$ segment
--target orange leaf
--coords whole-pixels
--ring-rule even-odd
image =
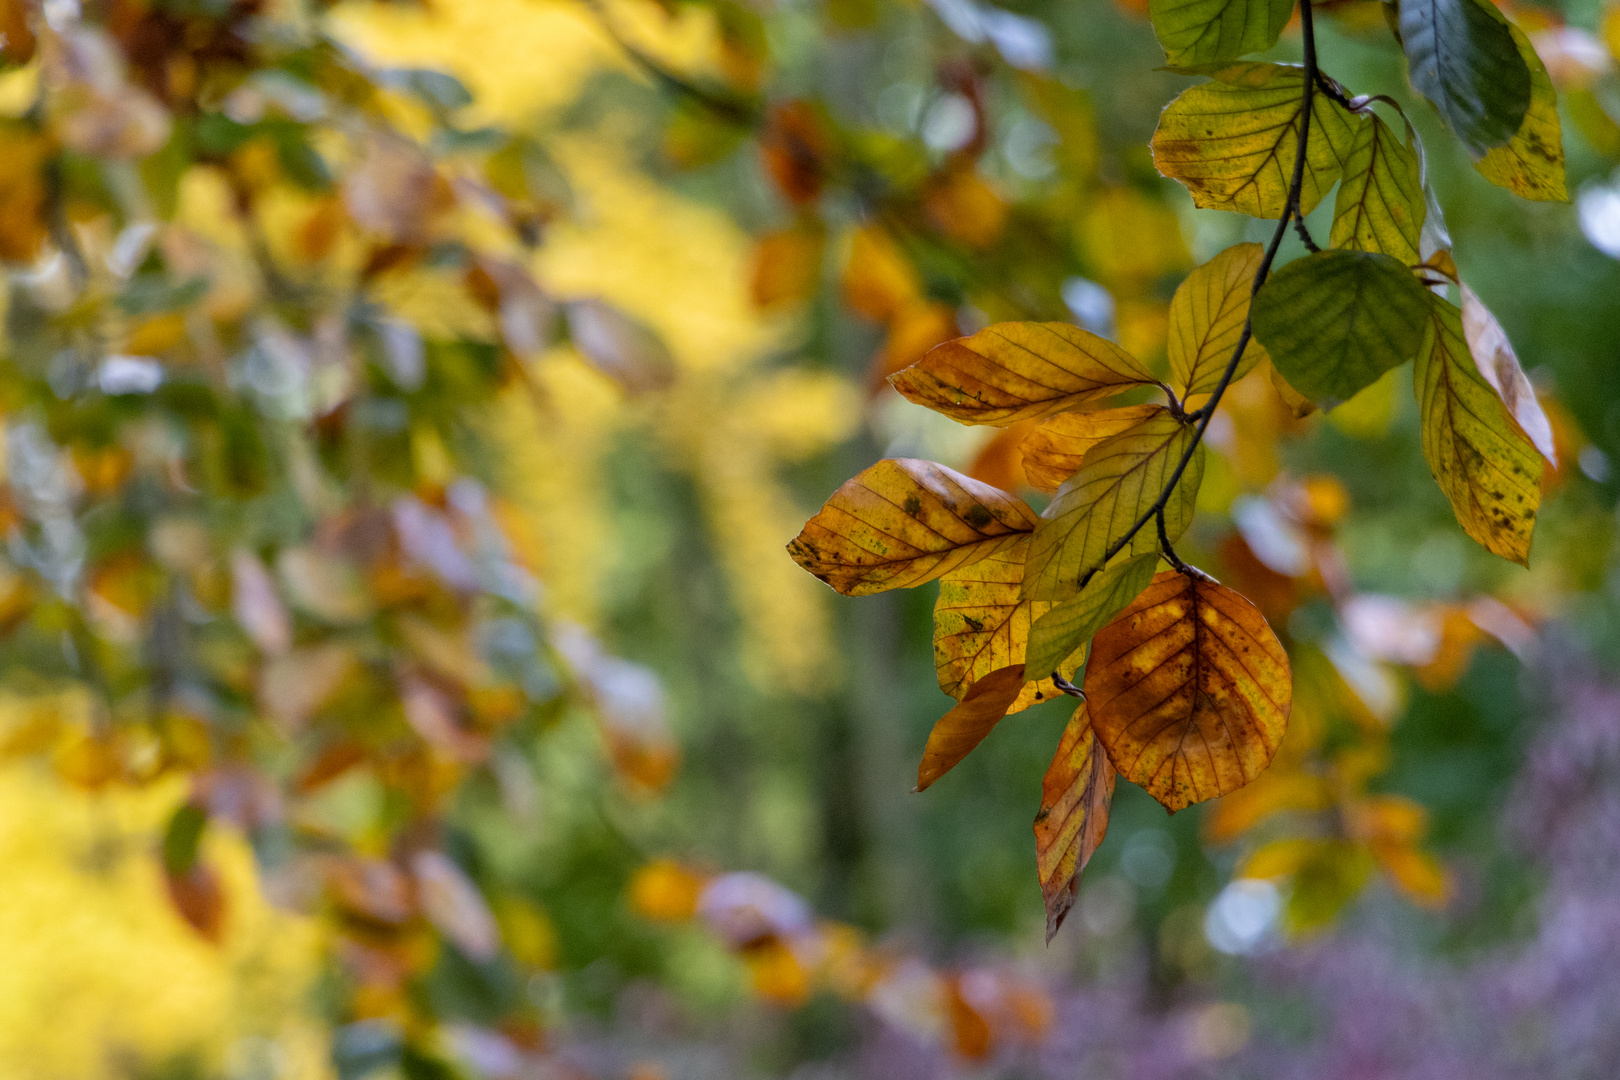
[[[1024,685],[1024,665],[1020,663],[994,671],[975,682],[959,703],[935,724],[929,736],[919,768],[916,791],[923,791],[968,755],[1006,714],[1009,707],[1019,695]]]
[[[750,294],[754,304],[761,309],[771,309],[801,301],[813,295],[819,282],[825,238],[821,228],[802,225],[762,235],[755,245],[750,278]]]
[[[916,271],[899,250],[890,236],[880,228],[867,225],[853,234],[841,285],[846,303],[861,315],[878,322],[886,322],[903,308],[922,300],[922,288]]]
[[[1004,426],[1026,419],[1038,419],[1140,385],[1158,385],[1150,373],[1123,349],[1098,336],[1066,323],[997,323],[969,337],[947,342],[930,351],[921,361],[893,375],[889,381],[905,398],[964,423]]]
[[[1048,494],[1055,493],[1062,483],[1079,470],[1085,453],[1092,447],[1108,438],[1128,430],[1158,413],[1162,407],[1153,403],[1107,409],[1061,413],[1040,423],[1021,443],[1024,471],[1031,487]]]
[[[910,459],[884,459],[844,484],[787,547],[796,563],[844,595],[858,596],[924,583],[998,552],[1035,527],[1036,515],[1023,501],[932,462]]]
[[[1042,800],[1034,825],[1037,848],[1037,867],[1047,914],[1047,942],[1051,941],[1061,926],[1076,897],[1081,872],[1105,836],[1117,773],[1095,737],[1085,703],[1072,714],[1042,784]]]
[[[165,878],[169,897],[177,913],[204,938],[216,945],[221,943],[225,929],[226,899],[219,877],[209,864],[198,862],[182,873],[165,872]]]
[[[1169,571],[1158,574],[1151,585],[1112,623],[1095,636],[1084,682],[1094,726],[1112,761],[1124,776],[1143,787],[1171,812],[1235,790],[1254,779],[1268,765],[1282,739],[1293,701],[1288,657],[1258,610],[1240,595],[1208,579]]]

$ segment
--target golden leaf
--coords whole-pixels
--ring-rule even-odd
[[[1062,413],[1043,421],[1021,443],[1025,475],[1031,487],[1051,495],[1080,468],[1085,453],[1106,439],[1124,432],[1162,411],[1162,407],[1154,404],[1143,404],[1093,411],[1077,411]]]
[[[787,547],[797,564],[845,595],[857,596],[921,584],[969,565],[1006,547],[1035,528],[1035,514],[1022,500],[934,463],[912,459],[884,459],[844,484]]]
[[[1094,725],[1115,766],[1172,812],[1242,787],[1266,768],[1280,743],[1291,710],[1292,692],[1288,657],[1260,613],[1246,599],[1208,579],[1168,571],[1157,575],[1151,585],[1112,623],[1095,636],[1084,684]]]
[[[759,238],[754,250],[750,281],[750,294],[754,304],[761,309],[771,309],[805,300],[814,294],[819,283],[826,235],[818,225],[797,225],[790,228],[765,234]]]
[[[1265,251],[1258,243],[1244,243],[1228,248],[1195,270],[1177,288],[1169,312],[1168,354],[1173,378],[1183,397],[1213,391],[1229,362],[1247,320],[1255,279]],[[1232,379],[1240,378],[1267,356],[1262,345],[1251,339],[1247,344]]]
[[[923,791],[967,756],[1002,718],[1019,695],[1024,685],[1024,665],[1020,663],[992,672],[975,682],[958,704],[936,722],[930,733],[919,767],[916,791]]]
[[[1075,900],[1081,872],[1105,836],[1116,779],[1115,769],[1095,737],[1086,704],[1082,703],[1070,718],[1042,784],[1041,806],[1033,824],[1037,848],[1037,867],[1047,914],[1046,940],[1051,942]]]
[[[1045,417],[1135,386],[1158,385],[1150,373],[1126,352],[1101,337],[1066,323],[999,323],[969,337],[947,342],[930,351],[921,361],[893,375],[889,381],[906,398],[966,424],[1010,425],[1021,420]]]
[[[1035,599],[1063,600],[1079,591],[1081,581],[1106,563],[1110,550],[1155,503],[1183,455],[1191,452],[1189,463],[1165,507],[1166,532],[1172,542],[1181,536],[1191,518],[1203,470],[1203,450],[1194,440],[1194,427],[1179,421],[1166,410],[1159,407],[1152,416],[1124,432],[1101,442],[1087,453],[1080,471],[1066,481],[1043,513],[1032,540],[1025,578],[1025,595]],[[1119,549],[1132,557],[1157,550],[1157,531],[1150,521]]]

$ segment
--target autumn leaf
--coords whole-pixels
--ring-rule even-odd
[[[929,735],[919,767],[916,791],[923,791],[968,755],[1003,717],[1022,690],[1025,682],[1023,664],[1016,664],[992,672],[975,682],[958,704],[936,722]]]
[[[1165,506],[1166,531],[1171,541],[1178,539],[1191,519],[1203,468],[1203,448],[1195,441],[1194,426],[1182,423],[1161,407],[1152,416],[1121,434],[1106,439],[1087,452],[1081,469],[1063,484],[1042,515],[1033,535],[1023,593],[1033,599],[1060,601],[1078,593],[1082,579],[1105,564],[1110,550],[1158,500],[1181,458],[1190,453],[1189,462]],[[1150,524],[1143,527],[1120,549],[1133,556],[1158,550],[1157,530]]]
[[[1166,570],[1115,620],[1094,637],[1084,683],[1095,732],[1122,775],[1140,785],[1171,812],[1240,788],[1260,774],[1277,751],[1291,711],[1292,691],[1288,657],[1261,614],[1244,597],[1206,578]]]
[[[1557,468],[1558,461],[1551,423],[1519,361],[1506,333],[1470,286],[1461,283],[1461,313],[1464,336],[1480,374],[1496,393],[1519,428],[1549,463]]]
[[[1568,201],[1568,196],[1556,90],[1544,65],[1523,31],[1509,22],[1508,28],[1520,57],[1529,70],[1531,83],[1529,105],[1517,130],[1505,145],[1492,148],[1475,162],[1475,168],[1491,182],[1525,199],[1544,201]]]
[[[1371,115],[1358,126],[1337,195],[1329,242],[1332,247],[1382,253],[1410,266],[1421,262],[1420,241],[1426,210],[1421,164],[1416,153],[1399,139],[1395,132],[1376,115]]]
[[[1032,488],[1053,495],[1062,484],[1079,470],[1086,452],[1104,440],[1127,430],[1162,411],[1162,407],[1152,403],[1092,411],[1074,411],[1059,414],[1042,421],[1021,443],[1025,476]]]
[[[1235,59],[1247,53],[1264,51],[1276,43],[1294,8],[1294,0],[1149,0],[1148,8],[1153,26],[1171,64],[1178,65]]]
[[[1163,111],[1151,143],[1157,171],[1183,183],[1198,207],[1235,211],[1262,218],[1280,218],[1286,208],[1298,142],[1298,126],[1302,115],[1303,67],[1252,62],[1182,68],[1182,73],[1209,75],[1212,81],[1185,90]],[[1300,213],[1309,213],[1336,182],[1354,141],[1353,118],[1344,108],[1323,94],[1314,95],[1300,202]]]
[[[1105,835],[1116,779],[1115,769],[1095,737],[1086,704],[1082,703],[1071,716],[1043,781],[1041,804],[1034,823],[1037,852],[1037,867],[1047,914],[1046,937],[1048,944],[1060,928],[1076,897],[1080,874]]]
[[[1036,527],[1035,513],[1019,499],[932,462],[911,459],[884,459],[844,484],[787,547],[798,564],[845,595],[857,596],[918,585],[969,565],[1005,548]]]
[[[908,399],[966,424],[1010,425],[1022,420],[1042,418],[1135,386],[1157,385],[1152,375],[1129,354],[1103,338],[1066,323],[999,323],[969,337],[940,344],[915,364],[891,376],[890,383]]]
[[[1023,662],[1032,622],[1046,612],[1050,604],[1021,598],[1020,591],[1029,544],[1027,536],[1020,536],[1016,542],[964,568],[943,576],[934,610],[934,654],[940,689],[960,701],[975,683],[993,671]],[[1029,682],[1006,711],[1012,714],[1061,693],[1049,678]]]
[[[1248,318],[1251,294],[1265,250],[1257,243],[1245,243],[1232,246],[1193,271],[1176,290],[1169,311],[1168,352],[1173,380],[1183,397],[1213,391],[1228,364]],[[1267,356],[1264,347],[1250,339],[1232,378],[1240,378]]]
[[[800,224],[793,227],[768,233],[760,237],[754,250],[750,279],[750,297],[757,307],[769,310],[802,301],[813,295],[819,283],[826,233],[816,224]]]
[[[1423,340],[1428,293],[1409,270],[1388,255],[1335,249],[1322,251],[1289,264],[1274,274],[1256,297],[1253,314],[1254,332],[1289,385],[1326,409],[1347,400],[1416,354]]]
[[[1462,314],[1452,303],[1432,296],[1430,317],[1414,371],[1414,388],[1422,418],[1421,437],[1425,458],[1464,531],[1492,553],[1526,566],[1541,496],[1542,459],[1531,441],[1521,432],[1471,356],[1465,336]]]
[[[1031,672],[1056,671],[1061,664],[1089,642],[1098,630],[1134,600],[1151,582],[1158,559],[1157,552],[1141,555],[1100,572],[1072,599],[1055,606],[1039,617],[1029,630],[1027,665]]]
[[[1507,142],[1519,128],[1531,100],[1531,72],[1517,50],[1509,23],[1488,0],[1404,0],[1399,7],[1399,34],[1407,56],[1412,85],[1434,104],[1451,128],[1475,157]]]

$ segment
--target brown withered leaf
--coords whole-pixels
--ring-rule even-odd
[[[1051,942],[1075,901],[1081,872],[1105,836],[1117,772],[1094,734],[1086,703],[1082,703],[1069,719],[1053,759],[1043,779],[1041,804],[1033,826],[1037,845],[1037,867],[1047,914],[1046,941]]]
[[[934,653],[940,689],[960,701],[976,681],[995,671],[1024,661],[1031,625],[1053,605],[1047,602],[1023,600],[1019,595],[1029,541],[1022,537],[1008,547],[942,578],[934,612]],[[1015,713],[1060,693],[1050,678],[1028,682],[1006,712]]]
[[[1120,773],[1145,789],[1171,812],[1238,789],[1261,773],[1279,746],[1292,706],[1291,674],[1287,655],[1258,610],[1240,595],[1206,578],[1169,571],[1158,574],[1148,588],[1112,623],[1095,636],[1084,684],[1096,733]]]
[[[1100,410],[1066,412],[1043,421],[1025,438],[1021,446],[1025,475],[1031,487],[1051,495],[1080,468],[1085,452],[1104,440],[1125,431],[1160,412],[1161,405],[1141,404]]]
[[[1465,339],[1481,375],[1497,393],[1512,418],[1546,460],[1556,468],[1558,462],[1551,423],[1519,361],[1504,329],[1474,291],[1467,284],[1460,284],[1462,322]]]
[[[1024,684],[1024,665],[1020,663],[994,671],[975,682],[957,705],[937,721],[930,733],[919,767],[916,791],[923,791],[968,755],[1000,720],[1020,693]]]
[[[199,861],[183,871],[165,871],[165,881],[170,900],[177,914],[204,938],[214,945],[221,945],[226,930],[227,898],[219,875],[209,863]]]
[[[932,462],[913,459],[883,459],[840,487],[788,546],[789,555],[802,567],[845,595],[858,596],[925,583],[993,554],[1034,529],[1037,517],[1022,500]]]
[[[905,398],[964,423],[1004,426],[1021,420],[1040,418],[1140,385],[1158,385],[1151,374],[1126,352],[1105,339],[1066,323],[1011,322],[992,325],[976,334],[939,345],[917,363],[893,375],[889,381]]]

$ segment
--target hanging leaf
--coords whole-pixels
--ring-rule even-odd
[[[1523,120],[1507,144],[1493,148],[1475,163],[1476,169],[1493,183],[1527,199],[1542,201],[1567,201],[1568,197],[1556,89],[1546,69],[1527,36],[1516,25],[1508,25],[1517,52],[1530,72],[1530,99]]]
[[[1149,0],[1150,19],[1170,64],[1178,65],[1235,59],[1247,53],[1264,51],[1276,43],[1294,8],[1294,0]]]
[[[1027,667],[1031,673],[1058,670],[1058,666],[1086,645],[1098,631],[1142,592],[1151,583],[1158,560],[1157,552],[1141,555],[1101,571],[1074,598],[1056,606],[1039,617],[1028,632]]]
[[[1066,323],[1025,323],[998,323],[974,335],[938,345],[915,364],[890,377],[891,384],[908,399],[966,424],[1009,425],[1018,421],[1048,416],[1135,386],[1157,385],[1152,375],[1124,350],[1099,336]]]
[[[1051,495],[1080,468],[1085,453],[1107,438],[1122,433],[1161,411],[1163,407],[1152,403],[1093,411],[1075,411],[1058,414],[1040,423],[1020,444],[1025,477],[1033,488]]]
[[[1064,731],[1052,762],[1043,778],[1041,806],[1033,824],[1037,847],[1037,867],[1047,914],[1046,939],[1050,944],[1075,900],[1081,873],[1106,833],[1116,777],[1115,770],[1096,738],[1084,702],[1075,710]]]
[[[990,673],[973,684],[958,704],[937,721],[930,733],[919,767],[916,791],[923,791],[968,755],[1003,717],[1024,686],[1024,665],[1016,664]]]
[[[1035,514],[1020,499],[931,462],[911,459],[884,459],[844,484],[787,547],[795,562],[845,595],[857,596],[918,585],[966,566],[1004,548],[1036,526]]]
[[[1508,21],[1486,0],[1404,0],[1399,6],[1400,36],[1408,61],[1412,86],[1430,100],[1476,159],[1492,148],[1507,143],[1518,130],[1531,101],[1531,74],[1514,41]]]
[[[969,566],[941,577],[939,596],[934,609],[934,654],[940,689],[960,701],[975,683],[993,671],[1023,662],[1032,622],[1048,610],[1050,603],[1021,599],[1020,591],[1029,544],[1027,536],[1020,536],[1014,543]],[[1007,712],[1014,713],[1061,693],[1048,677],[1027,683]]]
[[[1382,119],[1373,114],[1358,127],[1338,192],[1329,242],[1332,247],[1386,254],[1408,266],[1422,262],[1420,238],[1426,210],[1421,164],[1417,156]]]
[[[1254,331],[1289,384],[1325,409],[1346,400],[1390,370],[1413,357],[1422,343],[1429,294],[1410,271],[1388,255],[1328,249],[1296,261],[1276,272],[1257,295],[1253,315]]]
[[[1520,431],[1470,355],[1460,311],[1443,298],[1433,297],[1428,325],[1414,372],[1414,387],[1422,419],[1422,447],[1431,470],[1465,532],[1492,553],[1526,566],[1541,495],[1542,461],[1533,444]]]
[[[1114,766],[1172,812],[1243,787],[1267,766],[1280,743],[1291,710],[1292,692],[1288,657],[1258,610],[1240,595],[1208,579],[1169,571],[1158,574],[1148,588],[1113,622],[1094,637],[1084,684],[1093,725]]]
[[[1185,90],[1162,113],[1151,143],[1157,171],[1183,183],[1198,207],[1234,211],[1264,218],[1278,219],[1285,212],[1298,144],[1298,126],[1302,114],[1303,68],[1291,65],[1243,62],[1184,69],[1184,73],[1210,75],[1213,81]],[[1336,182],[1355,138],[1350,113],[1324,94],[1315,94],[1312,103],[1311,122],[1300,199],[1301,213],[1309,213]]]
[[[1460,284],[1461,308],[1464,337],[1481,375],[1495,391],[1521,430],[1547,461],[1556,468],[1557,456],[1551,424],[1536,395],[1505,332],[1492,314],[1469,286]]]
[[[1260,244],[1245,243],[1228,248],[1192,272],[1176,290],[1169,312],[1168,352],[1174,384],[1184,397],[1213,391],[1230,360],[1248,317],[1251,293],[1265,252]],[[1240,378],[1266,355],[1263,347],[1251,340],[1245,348],[1233,378]]]
[[[1195,444],[1193,425],[1183,424],[1161,407],[1153,416],[1123,433],[1103,441],[1087,453],[1081,469],[1060,488],[1035,528],[1026,572],[1024,594],[1033,599],[1061,601],[1077,594],[1083,578],[1104,565],[1110,549],[1159,498],[1181,458],[1191,452],[1189,463],[1165,507],[1166,530],[1172,542],[1181,536],[1191,518],[1203,468],[1203,448]],[[1150,521],[1121,549],[1133,556],[1158,550],[1157,528]]]

